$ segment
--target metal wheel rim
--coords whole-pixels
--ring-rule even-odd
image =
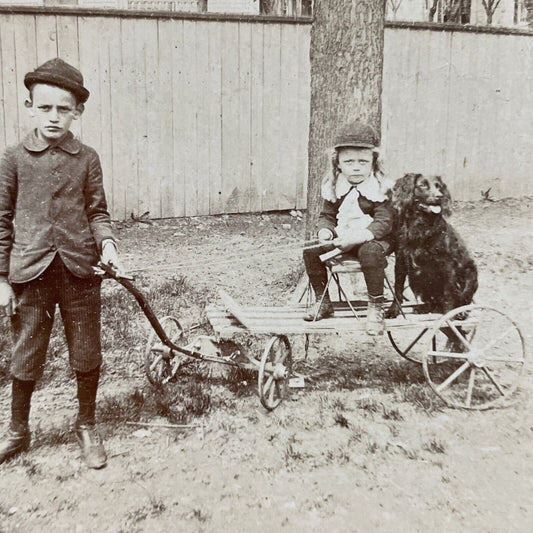
[[[422,361],[424,374],[431,388],[448,406],[471,410],[484,410],[500,406],[507,402],[518,387],[520,377],[524,369],[526,349],[524,338],[516,322],[503,312],[493,307],[474,304],[470,304],[452,310],[441,317],[436,323],[431,331],[430,340],[458,315],[476,312],[481,313],[486,312],[496,314],[509,324],[503,331],[495,331],[496,339],[489,338],[482,349],[473,349],[460,353],[449,352],[450,361],[454,359],[462,363],[442,382],[437,385],[431,375],[434,367],[431,363],[431,359],[435,357],[430,346]],[[490,355],[484,358],[492,364],[492,369],[479,360],[478,352],[483,353],[513,334],[516,348],[520,353],[507,358]],[[452,400],[444,393],[462,374],[469,374],[463,401]],[[492,384],[492,393],[497,397],[472,405],[476,391],[475,387],[479,385],[479,377],[483,378],[487,384]],[[510,384],[504,386],[493,374],[494,369],[499,364],[511,364],[513,369],[510,373],[513,377]],[[469,339],[463,335],[468,344],[473,345],[475,341],[475,336],[482,324],[481,321],[474,326]]]
[[[268,410],[274,410],[282,401],[287,393],[287,383],[291,373],[292,367],[292,351],[290,343],[286,335],[272,336],[267,343],[261,359],[258,375],[258,391],[261,403]],[[284,378],[274,379],[273,373],[264,371],[267,363],[268,362],[276,364],[283,363],[288,370],[287,374]],[[275,356],[272,351],[278,343],[282,343],[285,350],[285,355],[283,358]],[[273,357],[274,361],[268,361]]]

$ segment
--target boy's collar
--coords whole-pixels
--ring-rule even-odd
[[[344,174],[340,173],[337,180],[336,191],[337,198],[341,198],[349,192],[353,188],[357,189],[358,192],[369,200],[377,202],[382,202],[386,200],[386,195],[382,189],[378,180],[373,173],[364,181],[356,186],[350,184]]]
[[[38,137],[35,129],[27,134],[22,143],[27,150],[33,152],[42,152],[53,146],[61,148],[64,151],[72,155],[78,154],[81,148],[81,144],[69,130],[66,135],[57,145],[50,145],[46,142]]]

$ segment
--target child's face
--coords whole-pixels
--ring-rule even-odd
[[[83,106],[77,104],[75,97],[70,91],[55,86],[44,84],[35,84],[32,89],[32,96],[31,101],[27,101],[26,105],[35,125],[39,137],[49,143],[56,143],[66,135],[70,128],[72,121],[78,119],[83,110]]]
[[[369,177],[372,172],[373,162],[373,153],[371,149],[363,148],[356,148],[349,147],[340,149],[338,158],[339,162],[339,168],[350,184],[357,185],[361,183]]]

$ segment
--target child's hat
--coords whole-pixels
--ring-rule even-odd
[[[68,64],[60,58],[54,58],[42,64],[33,71],[26,74],[24,78],[24,83],[29,91],[33,84],[42,83],[56,86],[70,91],[76,96],[79,103],[86,103],[90,93],[83,85],[84,81],[81,72],[74,67]]]
[[[334,139],[334,147],[335,149],[343,147],[366,148],[377,148],[380,143],[379,135],[373,127],[363,122],[357,120],[340,128]]]

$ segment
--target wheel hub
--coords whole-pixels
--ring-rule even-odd
[[[277,363],[274,368],[273,375],[273,376],[275,380],[286,379],[287,377],[287,368],[281,363]]]

